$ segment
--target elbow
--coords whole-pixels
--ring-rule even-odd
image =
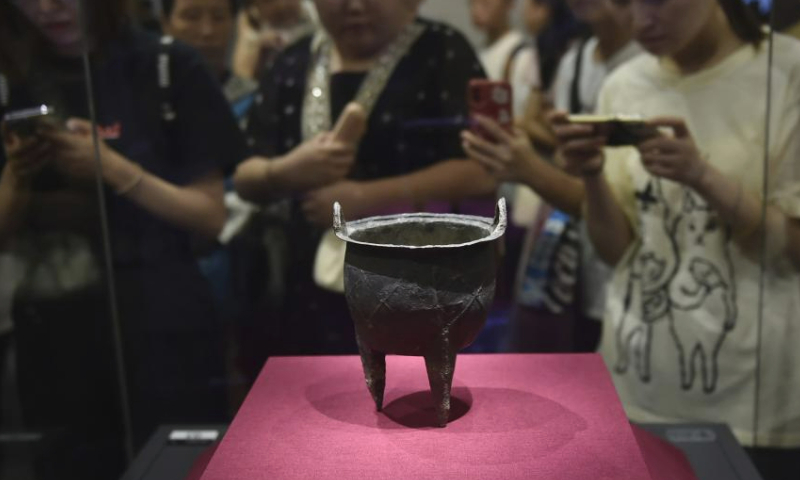
[[[232,177],[232,181],[233,187],[236,193],[243,199],[249,201],[253,201],[253,195],[248,181],[241,175],[238,169],[237,170]]]
[[[238,166],[232,177],[233,186],[236,192],[242,199],[253,202],[258,202],[260,199],[258,182],[255,181],[251,172],[256,161],[255,159],[249,159]]]
[[[629,230],[622,232],[614,232],[606,230],[599,232],[589,223],[589,237],[597,255],[601,261],[613,269],[623,260],[634,241],[634,234]]]
[[[484,167],[474,160],[457,160],[460,162],[468,162],[462,164],[466,171],[466,180],[465,184],[469,191],[465,192],[467,197],[473,196],[480,197],[494,195],[497,191],[500,184],[499,180],[489,173]]]

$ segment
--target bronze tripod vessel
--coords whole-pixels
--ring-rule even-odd
[[[443,427],[447,425],[450,409],[450,394],[458,351],[472,343],[485,323],[494,295],[498,256],[496,241],[504,234],[507,223],[505,200],[499,199],[494,219],[468,215],[416,213],[367,218],[345,223],[339,203],[334,204],[334,231],[339,238],[347,243],[344,271],[345,294],[353,320],[367,385],[378,410],[382,410],[386,376],[385,354],[424,356],[431,391],[436,409],[436,425]]]

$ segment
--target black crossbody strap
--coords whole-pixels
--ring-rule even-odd
[[[576,57],[573,76],[570,91],[570,113],[575,114],[583,113],[582,112],[583,107],[580,96],[580,81],[582,73],[582,67],[585,47],[589,39],[582,39]]]
[[[10,89],[8,81],[6,76],[0,73],[0,110],[4,110],[8,107],[10,100]]]
[[[170,62],[170,48],[174,41],[173,37],[165,35],[161,37],[159,44],[159,49],[157,61],[158,86],[159,98],[162,119],[166,122],[171,122],[175,120],[176,114],[172,102],[172,82]]]

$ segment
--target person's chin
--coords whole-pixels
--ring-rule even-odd
[[[365,30],[350,31],[345,35],[344,42],[350,51],[363,55],[365,54],[369,54],[376,50],[377,38],[369,32]]]
[[[48,36],[48,39],[55,48],[62,51],[76,51],[83,47],[82,34],[77,33],[72,35],[67,34],[54,36]]]
[[[665,56],[671,53],[668,43],[664,37],[650,37],[648,38],[639,38],[637,40],[641,47],[651,54],[657,56]]]

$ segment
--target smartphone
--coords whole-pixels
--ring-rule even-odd
[[[350,144],[357,144],[361,139],[366,131],[367,123],[367,116],[363,107],[359,104],[355,102],[350,102],[345,107],[332,131],[334,138],[339,141]]]
[[[29,137],[36,134],[37,130],[44,128],[53,128],[57,127],[59,123],[52,106],[45,105],[41,105],[36,107],[12,111],[4,115],[2,121],[8,131],[12,132],[21,137]]]
[[[580,124],[588,124],[596,126],[596,132],[607,134],[607,146],[634,146],[644,141],[659,135],[659,132],[657,128],[647,124],[646,120],[637,115],[569,115],[568,119],[571,123]]]
[[[54,108],[45,104],[36,107],[10,111],[3,116],[2,121],[5,130],[13,133],[22,138],[35,136],[40,129],[47,128],[60,128],[60,118],[56,116]],[[55,191],[63,188],[66,184],[63,177],[52,164],[47,164],[40,170],[33,180],[33,188],[37,191]]]
[[[493,119],[505,129],[511,133],[513,126],[513,94],[509,82],[483,79],[472,79],[468,85],[468,104],[471,116],[480,115]],[[476,134],[488,139],[493,138],[478,125],[473,122],[472,129]]]

